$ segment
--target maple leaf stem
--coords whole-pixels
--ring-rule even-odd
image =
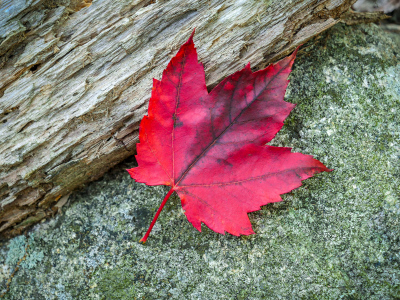
[[[174,188],[171,188],[169,192],[166,195],[156,213],[149,227],[149,228],[144,236],[139,242],[143,242],[144,243],[146,242],[149,235],[161,212],[167,201],[171,195],[174,191]]]

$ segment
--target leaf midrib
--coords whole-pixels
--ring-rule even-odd
[[[174,188],[179,185],[179,184],[198,161],[203,157],[205,153],[207,153],[209,149],[213,147],[217,140],[227,132],[236,121],[256,100],[267,88],[270,83],[282,72],[282,70],[286,69],[292,60],[288,60],[290,61],[276,73],[269,82],[253,99],[238,115],[225,129],[224,131],[213,140],[212,141],[193,161],[178,180],[176,184],[174,184]],[[208,94],[211,95],[212,91]],[[253,85],[255,89],[255,85],[253,84]],[[173,169],[175,169],[174,167],[173,165]],[[255,74],[256,72],[252,73]]]

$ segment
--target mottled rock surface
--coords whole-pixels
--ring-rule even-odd
[[[134,160],[127,161],[77,193],[72,194],[57,218],[39,225],[26,236],[19,236],[2,245],[0,251],[2,291],[6,291],[6,282],[19,264],[4,299],[289,299],[394,299],[400,297],[400,193],[400,117],[400,46],[374,25],[350,27],[338,25],[302,48],[295,63],[286,99],[298,104],[273,142],[274,146],[292,146],[295,151],[313,155],[335,171],[321,174],[305,181],[302,187],[284,196],[283,202],[265,206],[261,211],[249,214],[256,234],[244,237],[223,236],[212,232],[204,226],[201,234],[187,222],[176,196],[167,203],[146,245],[138,243],[168,188],[150,187],[134,182],[123,169],[134,165]]]

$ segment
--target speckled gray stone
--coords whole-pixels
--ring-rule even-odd
[[[29,245],[26,257],[13,278],[5,299],[270,299],[395,299],[400,297],[400,193],[400,47],[375,25],[348,27],[339,25],[302,48],[295,63],[286,99],[298,104],[271,145],[290,146],[296,151],[313,155],[334,170],[304,181],[302,187],[283,196],[284,202],[268,205],[250,216],[256,235],[239,237],[216,234],[204,226],[201,234],[187,222],[176,196],[167,203],[146,245],[138,244],[168,188],[163,187],[149,187],[134,182],[123,169],[134,166],[134,160],[127,161],[97,181],[71,196],[69,202],[62,208],[63,214],[36,227],[27,237],[19,236],[0,247],[0,280],[4,292],[7,280]]]

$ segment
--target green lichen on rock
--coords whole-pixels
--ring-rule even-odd
[[[123,169],[133,167],[134,161],[128,161],[81,191],[72,195],[61,216],[37,226],[29,238],[17,237],[0,247],[0,260],[3,265],[0,276],[3,286],[29,243],[26,259],[14,276],[5,299],[304,299],[392,299],[400,297],[400,199],[400,144],[400,47],[375,25],[348,27],[339,24],[299,51],[285,100],[298,104],[271,145],[290,146],[296,151],[312,155],[334,170],[304,181],[302,187],[282,197],[285,201],[265,206],[261,211],[249,214],[256,235],[239,237],[214,233],[204,226],[201,233],[195,230],[186,219],[176,196],[167,203],[146,245],[138,244],[168,188],[147,186],[135,183]]]
[[[15,265],[22,259],[25,254],[26,241],[26,237],[24,236],[19,236],[11,240],[8,246],[9,249],[5,261],[6,265]]]

